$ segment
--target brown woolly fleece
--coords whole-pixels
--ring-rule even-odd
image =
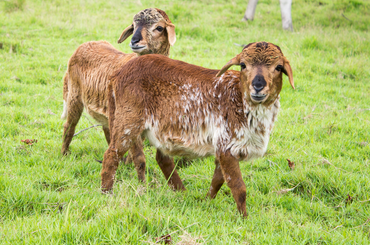
[[[63,80],[63,88],[64,110],[62,115],[62,119],[67,119],[64,128],[62,150],[62,154],[67,154],[71,142],[78,122],[84,108],[90,116],[102,125],[108,145],[110,141],[110,136],[108,124],[108,99],[107,94],[110,77],[116,73],[120,68],[130,60],[141,55],[152,53],[157,54],[169,55],[170,46],[174,44],[176,40],[174,26],[165,12],[159,9],[145,9],[134,16],[133,23],[124,30],[118,42],[122,42],[133,34],[138,37],[133,49],[135,53],[127,54],[121,52],[105,41],[94,41],[85,43],[79,46],[69,60],[68,64],[68,68]],[[137,151],[132,156],[136,167],[140,169],[145,169],[145,158],[142,149],[141,141],[137,143],[140,144],[132,147]],[[143,175],[139,175],[139,179],[144,180]]]
[[[109,125],[111,134],[111,141],[104,155],[103,166],[101,173],[103,191],[110,191],[113,186],[114,178],[121,156],[144,135],[157,150],[156,159],[170,186],[177,190],[184,190],[185,188],[169,156],[203,157],[216,155],[216,167],[208,196],[213,199],[225,180],[231,190],[239,211],[247,217],[245,202],[246,198],[246,189],[239,166],[239,161],[262,157],[266,150],[272,128],[280,106],[279,96],[282,86],[282,73],[286,73],[293,88],[294,88],[292,72],[289,62],[284,56],[279,47],[271,43],[261,42],[250,44],[239,54],[227,63],[220,71],[208,69],[168,58],[161,55],[148,55],[131,60],[114,76],[108,93],[109,99]],[[242,71],[226,71],[233,65],[241,65]]]

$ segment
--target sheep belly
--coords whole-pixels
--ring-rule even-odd
[[[232,155],[238,159],[247,161],[261,157],[265,154],[268,145],[269,139],[269,133],[259,134],[253,133],[250,129],[246,129],[243,133],[245,133],[243,137],[239,139],[233,139],[227,146],[230,150]]]
[[[215,155],[215,148],[213,144],[209,142],[195,143],[196,142],[201,142],[203,141],[194,139],[190,141],[188,140],[184,140],[183,138],[166,135],[160,137],[156,134],[156,130],[147,129],[144,133],[144,136],[149,140],[150,144],[158,149],[163,153],[170,156],[185,156],[190,159],[195,158],[207,157],[208,156]]]

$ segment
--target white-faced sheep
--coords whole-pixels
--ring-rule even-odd
[[[279,47],[271,43],[258,42],[247,45],[242,52],[227,63],[220,71],[208,69],[168,58],[161,55],[147,55],[130,61],[113,77],[109,93],[109,124],[112,135],[109,147],[105,153],[101,175],[103,191],[110,191],[113,186],[115,174],[121,157],[135,142],[143,134],[157,150],[156,160],[170,185],[177,189],[185,189],[172,160],[169,156],[203,157],[216,155],[216,166],[208,197],[214,198],[225,180],[231,190],[239,211],[246,217],[246,189],[239,166],[239,161],[262,157],[266,151],[271,131],[280,106],[279,95],[282,88],[282,72],[289,77],[290,84],[294,88],[292,70],[288,60],[284,56]],[[241,71],[226,70],[233,65],[241,65]]]
[[[141,11],[133,17],[133,23],[124,30],[118,41],[119,44],[133,34],[130,44],[131,49],[135,53],[127,54],[123,53],[116,49],[106,41],[88,42],[80,45],[69,60],[67,72],[64,77],[63,97],[64,101],[64,110],[62,115],[62,119],[68,119],[64,125],[64,129],[62,149],[62,154],[66,154],[74,134],[76,126],[80,118],[84,107],[90,116],[102,125],[106,140],[109,145],[110,137],[108,122],[108,104],[107,89],[109,82],[109,78],[120,68],[130,60],[138,56],[146,54],[162,54],[168,56],[170,48],[176,41],[175,28],[165,12],[159,9],[152,8]],[[142,145],[139,141],[138,144],[133,147],[136,153],[132,154],[136,169],[140,167],[139,179],[144,180],[145,158],[142,149]]]

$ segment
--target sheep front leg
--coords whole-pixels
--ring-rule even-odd
[[[157,162],[159,165],[162,171],[165,176],[166,180],[168,180],[168,185],[175,190],[186,190],[175,168],[175,165],[173,159],[168,156],[164,155],[159,149],[157,149],[156,158]]]
[[[215,198],[219,190],[222,186],[225,180],[224,180],[221,168],[220,163],[218,159],[215,159],[215,167],[214,174],[212,180],[210,189],[208,193],[207,192],[207,197],[211,198],[211,199]]]
[[[231,190],[233,197],[236,202],[238,211],[245,217],[247,217],[246,204],[246,187],[244,182],[242,178],[242,175],[240,170],[239,163],[237,159],[231,155],[230,150],[225,153],[220,153],[219,158],[220,164],[224,179]]]

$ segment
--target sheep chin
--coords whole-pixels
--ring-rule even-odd
[[[261,104],[265,102],[269,96],[267,95],[269,94],[255,94],[251,93],[250,96],[252,102],[257,104]]]
[[[130,43],[129,45],[132,51],[139,54],[143,53],[143,51],[147,50],[147,46],[145,45],[140,45],[142,46],[136,45],[134,46]]]

